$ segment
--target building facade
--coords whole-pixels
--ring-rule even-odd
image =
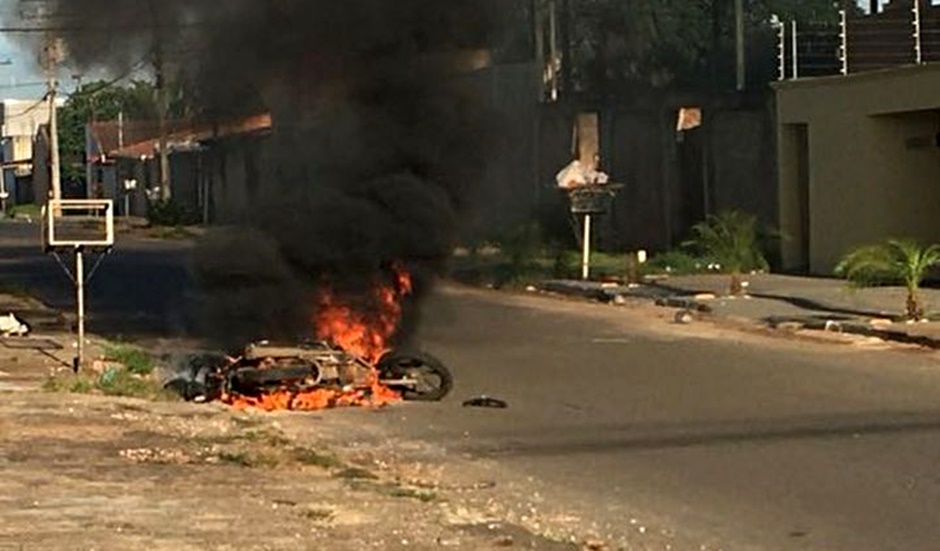
[[[779,206],[780,229],[786,237],[782,243],[782,265],[787,270],[829,275],[841,256],[855,247],[892,238],[911,238],[926,243],[940,242],[940,133],[940,65],[924,63],[844,76],[813,78],[782,82],[776,85],[777,111]]]

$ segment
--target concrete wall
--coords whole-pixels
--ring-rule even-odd
[[[906,237],[928,242],[940,241],[940,220],[936,215],[940,202],[940,151],[935,144],[940,121],[940,67],[922,66],[844,77],[815,79],[778,85],[779,167],[781,224],[784,231],[798,228],[800,210],[807,207],[809,214],[808,252],[791,240],[784,248],[786,267],[799,268],[799,258],[807,256],[811,273],[829,273],[842,255],[853,247],[894,237]],[[799,197],[800,174],[798,144],[793,134],[794,125],[805,125],[808,136],[808,196],[803,206]]]
[[[741,210],[755,215],[766,225],[776,225],[777,220],[774,128],[772,114],[768,111],[731,110],[719,112],[705,122],[713,126],[712,145],[712,199],[717,210]]]
[[[238,221],[253,205],[274,173],[271,153],[272,142],[267,135],[248,135],[215,140],[209,143],[203,153],[197,169],[198,174],[197,183],[202,178],[207,179],[209,204],[208,213],[210,222],[222,224]],[[194,189],[200,209],[206,207],[198,189]]]
[[[509,231],[531,219],[545,193],[551,193],[550,180],[546,180],[538,173],[539,99],[539,74],[536,65],[529,63],[494,66],[465,77],[469,85],[477,87],[493,111],[494,127],[499,130],[492,133],[492,140],[487,149],[485,175],[472,192],[470,206],[464,230],[467,235],[479,237],[491,237]]]
[[[532,63],[495,66],[466,76],[467,86],[475,87],[489,100],[498,122],[482,180],[475,187],[463,238],[501,238],[537,217],[550,238],[574,243],[566,196],[557,189],[554,175],[572,160],[572,134],[575,118],[580,111],[599,112],[603,168],[624,186],[614,203],[612,212],[598,220],[598,241],[603,249],[622,251],[639,249],[662,250],[678,244],[685,238],[689,227],[704,217],[702,167],[693,160],[682,167],[675,129],[677,108],[664,101],[661,106],[638,109],[627,104],[612,103],[597,109],[568,103],[540,104],[540,73]],[[773,127],[769,109],[725,110],[707,115],[710,163],[711,212],[739,207],[760,216],[766,224],[776,225],[776,195],[773,168]],[[256,136],[212,141],[201,161],[211,189],[211,220],[216,223],[232,221],[251,206],[269,174],[274,174],[277,158],[273,140]],[[690,157],[704,144],[705,130],[698,130],[701,139],[689,137]]]
[[[614,181],[623,185],[609,214],[596,221],[600,248],[615,251],[647,250],[658,251],[676,247],[688,237],[690,227],[704,219],[707,214],[735,208],[756,215],[764,226],[777,227],[777,197],[775,171],[774,128],[770,109],[726,109],[707,112],[703,126],[680,135],[675,132],[677,109],[667,104],[657,108],[638,109],[625,104],[600,108],[602,168],[609,173]],[[549,107],[541,111],[540,168],[544,181],[553,183],[554,173],[570,161],[572,127],[577,108]],[[567,205],[560,202],[550,213],[564,221]]]

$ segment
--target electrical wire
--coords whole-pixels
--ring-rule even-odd
[[[49,97],[48,93],[38,100],[28,108],[11,116],[10,118],[17,117],[21,117],[26,115],[36,110],[42,105],[48,101]]]
[[[139,61],[134,64],[126,71],[120,75],[114,78],[99,84],[92,89],[88,90],[81,88],[67,95],[70,99],[85,96],[92,96],[116,85],[120,82],[128,78],[145,65],[148,59],[152,56],[152,52],[147,52]]]

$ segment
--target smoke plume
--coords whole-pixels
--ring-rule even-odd
[[[43,3],[43,11],[32,14],[66,42],[70,63],[86,68],[103,67],[115,73],[160,62],[169,78],[180,80],[202,117],[219,120],[265,110],[273,114],[274,131],[259,148],[258,179],[245,211],[229,215],[230,227],[211,233],[196,250],[193,271],[198,286],[200,331],[226,345],[243,344],[245,339],[309,336],[316,288],[326,282],[354,301],[386,274],[389,263],[402,262],[416,271],[419,295],[449,254],[460,219],[484,164],[485,133],[490,123],[475,91],[477,86],[469,71],[480,64],[493,28],[492,0],[224,0],[61,0]],[[19,0],[25,14],[33,2]]]

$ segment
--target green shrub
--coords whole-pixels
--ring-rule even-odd
[[[909,320],[923,319],[924,309],[919,296],[920,284],[930,269],[940,264],[940,245],[922,246],[912,240],[889,240],[884,243],[860,247],[845,255],[835,269],[836,275],[845,278],[851,284],[858,286],[872,286],[886,284],[903,284],[907,291],[905,314]]]
[[[704,260],[685,251],[675,249],[654,255],[642,268],[643,274],[660,274],[681,275],[698,274],[708,271],[708,261]]]
[[[150,202],[148,206],[147,218],[149,223],[153,226],[182,226],[199,224],[201,221],[198,213],[191,209],[185,207],[178,202],[172,199],[168,201],[161,200]]]
[[[692,229],[693,237],[683,245],[694,251],[700,257],[719,266],[719,270],[733,274],[759,270],[767,270],[769,266],[760,246],[760,239],[757,220],[755,216],[739,211],[724,211],[716,215],[709,215],[706,220],[695,225]]]

